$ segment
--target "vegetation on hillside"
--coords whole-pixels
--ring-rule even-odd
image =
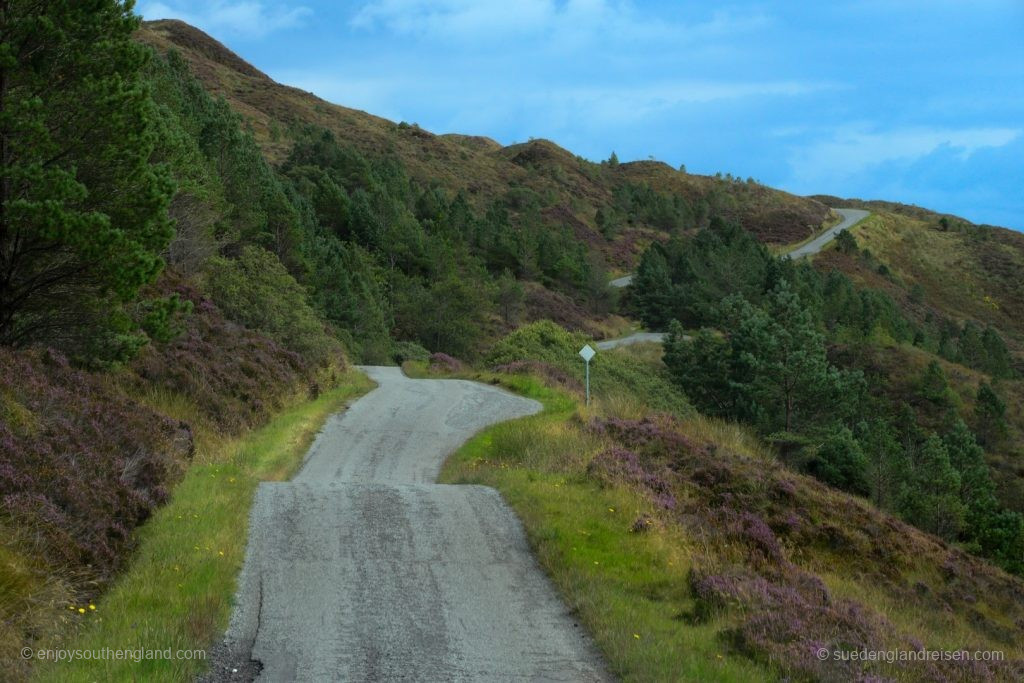
[[[442,481],[496,486],[520,514],[539,559],[600,646],[613,672],[626,680],[1014,680],[1022,675],[1020,643],[1024,582],[943,541],[899,521],[861,498],[848,495],[787,467],[751,428],[690,412],[674,417],[644,402],[650,382],[664,370],[656,360],[637,364],[635,373],[597,388],[592,406],[585,409],[570,377],[546,362],[525,370],[477,373],[436,358],[432,372],[501,383],[544,402],[544,413],[490,428],[465,445],[445,464]],[[501,358],[543,355],[555,362],[573,356],[578,339],[537,326],[501,341]],[[833,652],[961,650],[998,650],[1000,661],[851,660]]]
[[[800,198],[730,176],[700,177],[654,162],[590,162],[541,139],[504,147],[481,137],[443,136],[335,106],[276,83],[197,30],[172,20],[141,25],[125,1],[15,3],[0,12],[0,644],[0,658],[14,659],[20,646],[59,644],[66,626],[88,624],[79,641],[106,646],[136,629],[149,604],[161,610],[155,629],[177,643],[201,648],[224,626],[233,571],[243,555],[245,507],[258,480],[288,476],[317,420],[365,385],[347,371],[349,359],[501,381],[546,401],[545,414],[487,430],[451,461],[446,477],[499,486],[524,517],[544,562],[622,675],[636,677],[845,679],[878,675],[916,680],[939,675],[935,668],[814,661],[813,648],[1000,648],[1018,660],[951,668],[953,678],[1008,679],[1018,675],[1024,587],[1009,572],[1023,573],[1024,311],[1024,241],[1018,235],[900,206],[871,204],[875,215],[810,264],[776,259],[765,245],[800,241],[828,220],[833,198]],[[621,305],[653,329],[672,330],[663,357],[649,348],[601,352],[593,363],[593,407],[580,408],[579,347],[630,323],[614,315]],[[634,285],[621,303],[606,285],[609,274],[638,264]],[[98,627],[90,606],[104,591],[121,616]],[[101,667],[81,679],[125,674]]]
[[[738,226],[714,219],[709,228],[689,238],[652,246],[644,255],[631,288],[631,303],[648,326],[670,330],[664,360],[675,380],[702,413],[747,422],[778,444],[787,462],[835,487],[869,498],[926,531],[954,541],[1013,572],[1024,573],[1024,517],[1000,503],[980,442],[956,410],[958,401],[938,360],[930,360],[907,393],[894,392],[891,379],[872,372],[864,360],[875,348],[903,345],[938,351],[998,379],[1014,376],[1008,350],[997,330],[967,321],[956,338],[936,336],[935,326],[920,326],[906,317],[888,293],[857,286],[838,270],[824,271],[773,256]],[[1005,437],[1005,404],[989,383],[979,387],[974,420],[986,444]],[[694,338],[683,336],[682,325],[702,328]],[[837,249],[849,251],[850,235],[839,240]]]

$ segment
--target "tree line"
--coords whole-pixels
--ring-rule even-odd
[[[981,383],[976,399],[976,435],[953,409],[956,403],[941,364],[934,359],[922,370],[909,400],[926,404],[939,418],[933,428],[922,428],[919,413],[908,401],[894,399],[885,378],[857,367],[858,350],[891,343],[920,344],[926,332],[904,317],[888,294],[858,287],[838,271],[822,273],[808,264],[776,258],[739,226],[713,217],[708,227],[692,236],[650,246],[643,256],[628,298],[633,310],[651,329],[668,329],[664,360],[674,380],[702,413],[750,423],[777,445],[787,462],[833,486],[864,496],[927,531],[957,542],[1017,573],[1024,572],[1024,520],[998,503],[982,444],[993,444],[1005,434],[1005,403],[990,383]],[[1011,373],[1006,347],[996,330],[967,323],[958,355],[998,377]],[[846,354],[830,354],[831,348],[846,348]],[[687,336],[685,328],[699,330]]]

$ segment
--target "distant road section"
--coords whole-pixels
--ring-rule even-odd
[[[841,232],[850,228],[870,215],[870,211],[853,209],[836,208],[832,209],[843,216],[843,220],[835,226],[827,230],[807,243],[796,248],[787,253],[786,256],[792,259],[796,259],[815,254],[819,252]]]
[[[649,342],[660,343],[664,341],[667,333],[657,332],[639,332],[623,337],[596,342],[596,347],[601,350],[606,350],[638,343]]]
[[[792,250],[785,255],[792,259],[795,259],[818,253],[841,232],[852,227],[869,216],[870,212],[865,210],[838,208],[832,208],[844,218],[840,223],[825,231],[807,243]],[[623,288],[631,285],[634,275],[630,274],[610,281],[609,286],[616,288]]]

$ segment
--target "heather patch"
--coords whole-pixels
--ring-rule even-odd
[[[454,357],[442,352],[435,352],[429,358],[429,368],[431,372],[448,373],[454,373],[463,371],[467,368],[463,362]]]
[[[15,526],[31,529],[33,549],[52,566],[88,568],[93,579],[107,579],[132,545],[131,531],[167,498],[167,485],[177,478],[192,451],[192,436],[189,427],[138,404],[108,387],[99,377],[72,368],[63,357],[53,352],[16,353],[0,348],[0,373],[13,387],[4,402],[18,406],[7,410],[0,424],[0,511]],[[17,420],[6,420],[7,414],[21,415]]]
[[[716,625],[721,642],[733,651],[797,680],[845,681],[850,680],[1019,680],[1024,671],[1024,661],[867,661],[817,654],[823,648],[830,652],[920,650],[925,647],[912,631],[891,621],[877,605],[832,592],[822,577],[840,567],[902,599],[940,613],[964,615],[971,629],[955,647],[982,650],[981,642],[1004,643],[1008,652],[1020,635],[1024,589],[1019,581],[894,519],[849,496],[840,495],[812,479],[787,472],[782,466],[697,442],[682,432],[685,424],[666,415],[633,420],[613,417],[591,419],[584,428],[609,444],[592,458],[586,474],[602,483],[624,485],[644,493],[662,521],[679,525],[703,544],[688,578],[694,606],[688,612],[691,624]],[[929,583],[908,581],[924,558],[933,559],[946,578],[936,591]],[[980,610],[974,603],[984,594],[997,595],[1004,614],[993,614],[992,603]],[[642,524],[632,532],[652,528],[646,514]]]

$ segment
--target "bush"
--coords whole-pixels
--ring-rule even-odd
[[[392,359],[396,364],[400,365],[406,361],[427,361],[430,357],[430,352],[418,343],[410,341],[401,341],[394,343],[392,353]]]
[[[188,425],[166,418],[114,391],[99,377],[71,368],[66,359],[55,352],[16,353],[0,347],[0,374],[6,382],[0,393],[0,517],[11,520],[13,527],[31,529],[32,554],[43,558],[52,567],[86,570],[92,579],[107,579],[132,546],[132,529],[146,519],[167,496],[167,487],[180,472],[184,460],[191,455],[192,433]]]
[[[638,358],[627,350],[610,350],[600,352],[591,362],[591,390],[594,398],[608,398],[624,394],[637,400],[655,410],[684,414],[692,411],[684,394],[672,384],[664,368],[654,366]],[[577,352],[589,341],[585,335],[571,333],[551,321],[540,321],[519,328],[497,342],[486,359],[490,366],[509,366],[526,361],[545,364],[579,380],[583,380],[584,366]]]
[[[297,283],[274,254],[258,247],[246,247],[236,260],[218,257],[211,260],[206,277],[206,286],[213,300],[229,319],[262,333],[316,364],[326,364],[330,357],[340,355],[340,346],[336,340],[331,338],[308,302],[304,288]]]

